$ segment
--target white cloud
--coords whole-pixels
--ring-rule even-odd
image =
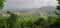
[[[57,0],[8,0],[5,6],[5,8],[41,8],[39,7],[50,5],[55,6],[57,2],[55,1]]]

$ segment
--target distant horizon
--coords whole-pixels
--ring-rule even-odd
[[[50,6],[55,7],[57,6],[48,5],[47,6],[43,6],[38,8],[2,8],[5,9],[39,9],[40,8]]]
[[[19,11],[26,10],[24,11],[29,10],[34,10],[39,9],[37,10],[42,10],[47,11],[45,10],[50,11],[51,10],[52,11],[56,9],[56,7],[52,6],[44,6],[46,7],[36,8],[17,8],[19,9],[15,8],[11,8],[7,9],[2,9],[2,11]]]

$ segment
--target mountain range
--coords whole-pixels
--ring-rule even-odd
[[[39,8],[35,8],[31,9],[33,8],[28,8],[16,9],[3,9],[2,12],[10,11],[14,12],[25,13],[37,13],[38,15],[38,13],[43,16],[47,16],[53,14],[54,14],[54,13],[56,9],[56,7],[52,6],[46,6],[44,7]]]
[[[38,12],[36,11],[47,12],[51,12],[56,10],[56,7],[52,6],[44,6],[46,7],[36,8],[31,9],[33,8],[24,8],[20,9],[22,8],[16,9],[2,9],[3,12],[6,11],[18,12],[29,12],[33,11],[31,12],[35,11]]]

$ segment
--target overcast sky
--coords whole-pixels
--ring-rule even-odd
[[[57,2],[56,0],[7,0],[7,2],[5,2],[5,7],[3,8],[39,8],[44,6],[53,5],[51,6],[56,6]]]

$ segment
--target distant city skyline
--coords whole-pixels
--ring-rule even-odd
[[[57,5],[57,1],[55,0],[7,0],[7,2],[5,2],[5,7],[3,8],[39,8],[45,6],[51,5],[52,6],[56,6]]]

